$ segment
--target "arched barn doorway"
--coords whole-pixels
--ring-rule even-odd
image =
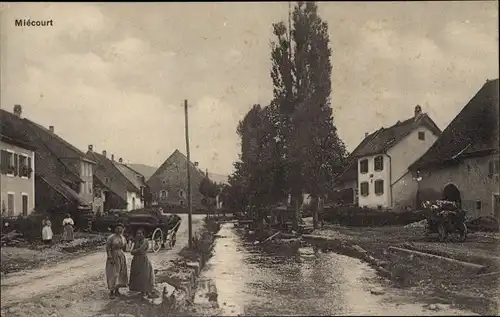
[[[452,201],[456,202],[459,207],[461,206],[461,197],[460,192],[456,186],[452,184],[448,184],[443,190],[443,199],[445,200]]]

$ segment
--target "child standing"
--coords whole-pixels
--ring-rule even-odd
[[[53,233],[51,228],[51,224],[50,220],[46,220],[43,222],[42,235],[42,239],[44,244],[49,245],[52,243]]]

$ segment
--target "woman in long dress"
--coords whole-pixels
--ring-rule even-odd
[[[124,228],[122,224],[117,224],[114,228],[114,233],[110,235],[107,241],[106,246],[107,258],[105,271],[106,275],[107,285],[110,292],[110,298],[120,294],[119,288],[127,287],[128,278],[126,258],[124,252],[126,245],[126,240],[123,234]]]
[[[145,238],[143,229],[139,229],[136,234],[134,246],[131,252],[133,256],[130,272],[129,288],[131,291],[140,292],[143,296],[147,295],[150,297],[155,297],[154,288],[154,271],[151,263],[147,255],[149,244]]]
[[[63,232],[62,241],[70,242],[73,241],[74,237],[74,232],[73,225],[74,227],[74,222],[70,215],[71,214],[67,214],[65,219],[64,219],[62,224],[63,224],[64,231]]]

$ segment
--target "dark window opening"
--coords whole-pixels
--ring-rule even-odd
[[[375,194],[378,195],[382,195],[384,192],[384,181],[382,180],[376,180],[375,183]]]
[[[384,157],[382,156],[376,156],[374,160],[374,170],[377,171],[382,171],[384,167]]]
[[[363,196],[368,196],[369,194],[369,186],[368,182],[362,182],[360,185],[360,194]]]
[[[368,173],[368,160],[366,159],[364,159],[360,161],[360,173],[364,174],[367,173]]]

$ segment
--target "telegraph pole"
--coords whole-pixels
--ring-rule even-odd
[[[192,229],[192,206],[191,187],[191,183],[190,160],[190,148],[189,144],[188,111],[188,101],[184,100],[185,124],[185,135],[186,143],[187,165],[187,182],[188,186],[187,190],[188,200],[188,235],[189,239],[188,244],[189,248],[192,248],[192,240],[193,236]]]

